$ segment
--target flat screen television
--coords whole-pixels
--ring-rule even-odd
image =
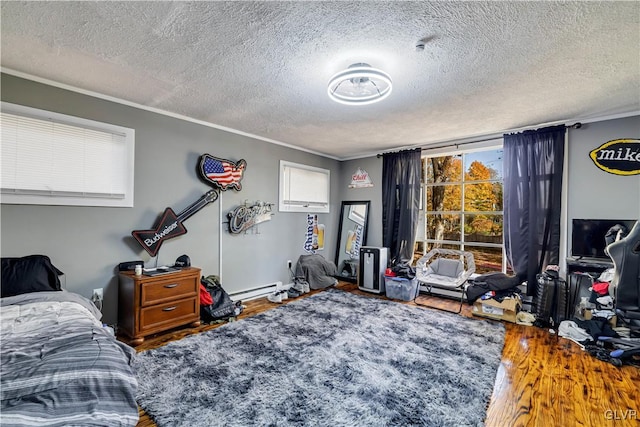
[[[610,228],[618,224],[625,226],[628,233],[634,225],[637,220],[588,219],[572,219],[572,244],[571,253],[573,257],[597,258],[608,259],[610,258],[604,251],[606,245],[605,236]]]

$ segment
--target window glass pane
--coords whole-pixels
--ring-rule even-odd
[[[464,210],[468,212],[487,212],[502,211],[502,184],[493,182],[482,182],[484,183],[469,184],[465,184],[464,189],[465,193]]]
[[[280,165],[279,211],[294,212],[318,212],[329,213],[330,188],[330,170],[280,160]]]
[[[461,155],[456,155],[452,156],[449,156],[426,158],[427,168],[427,183],[458,182],[462,180],[462,159]]]
[[[503,243],[503,215],[487,215],[479,214],[477,215],[465,215],[465,242],[473,242],[501,244]]]
[[[490,179],[495,180],[502,180],[502,163],[503,151],[501,150],[495,150],[466,153],[464,162],[465,164],[465,180],[486,180]]]
[[[482,247],[477,247],[469,245],[465,245],[465,250],[473,253],[476,267],[475,273],[481,274],[491,272],[502,271],[502,248]]]
[[[61,114],[3,102],[1,115],[2,125],[2,185],[3,203],[26,204],[132,207],[133,203],[134,155],[134,130]]]
[[[442,185],[428,186],[426,191],[427,195],[427,211],[435,212],[442,211],[461,211],[461,185],[451,184],[449,185]]]
[[[503,169],[502,165],[503,149],[496,149],[429,158],[425,158],[423,164],[423,175],[426,181],[424,196],[426,213],[424,245],[419,246],[419,252],[423,254],[434,247],[469,250],[475,253],[479,273],[494,271],[502,271],[503,221],[502,211],[503,207]],[[512,268],[506,266],[507,273],[513,274]],[[492,246],[485,248],[486,243]]]
[[[289,199],[293,201],[311,202],[328,203],[328,189],[326,185],[327,178],[327,174],[325,173],[297,168],[288,168],[289,176]]]
[[[427,234],[426,238],[432,240],[445,240],[460,241],[461,239],[460,227],[461,221],[461,214],[431,214],[427,216]]]

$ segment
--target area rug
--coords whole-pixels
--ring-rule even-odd
[[[251,317],[138,354],[135,363],[139,384],[137,399],[140,406],[161,426],[482,426],[500,361],[505,335],[503,325],[381,299],[356,295],[336,289],[327,290]]]

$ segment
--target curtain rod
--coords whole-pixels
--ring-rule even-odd
[[[479,143],[494,140],[501,136],[495,136],[490,138],[480,139],[476,139],[468,141],[455,143],[451,142],[446,143],[443,145],[424,147],[418,147],[415,149],[435,149],[448,147],[453,146],[457,147],[463,145],[474,143]],[[584,125],[580,122],[577,122],[571,125],[565,125],[566,128],[579,129]],[[379,158],[386,154],[396,153],[404,150],[398,151],[391,151],[383,153],[378,153],[375,157]],[[526,128],[521,131],[527,130]]]
[[[384,153],[380,153],[375,156],[378,158],[379,158],[383,156],[385,154],[393,154],[402,152],[407,151],[412,151],[421,150],[421,147],[417,147],[415,148],[408,149],[393,151],[389,151]]]

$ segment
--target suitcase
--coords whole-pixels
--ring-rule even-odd
[[[536,287],[535,309],[534,314],[543,327],[550,326],[555,328],[559,326],[560,322],[571,317],[571,308],[569,302],[569,288],[565,280],[559,277],[555,277],[546,272],[541,274],[536,275],[537,286]]]

